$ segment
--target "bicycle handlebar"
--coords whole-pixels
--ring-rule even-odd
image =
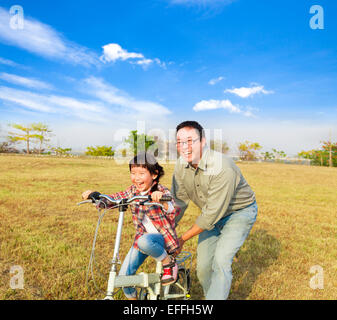
[[[139,200],[148,201],[152,201],[152,199],[151,195],[147,195],[149,196],[134,196],[128,199],[127,202],[129,204],[135,201]],[[98,197],[103,198],[104,198],[108,200],[113,203],[118,203],[118,200],[116,200],[107,195],[102,194]],[[159,200],[162,201],[171,201],[172,199],[172,197],[170,196],[161,196],[163,197]],[[120,200],[119,201],[120,203]]]
[[[114,199],[107,195],[101,194],[99,196],[100,199],[105,199],[109,201],[113,206],[116,206],[127,205],[137,201],[143,201],[139,203],[145,205],[156,205],[163,206],[159,203],[154,203],[153,204],[151,195],[143,196],[134,196],[128,199],[123,203],[123,200],[118,200]],[[96,204],[102,200],[93,199],[89,199],[79,202],[78,205],[80,205],[86,203],[96,203]],[[159,200],[167,202],[172,200],[172,196],[165,196],[165,195]]]

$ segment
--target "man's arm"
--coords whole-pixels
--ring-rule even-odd
[[[178,254],[182,251],[183,246],[186,241],[190,239],[204,231],[204,229],[202,229],[196,224],[195,224],[188,230],[178,239],[179,243],[179,247],[175,254],[177,255]]]
[[[189,229],[181,236],[181,240],[184,242],[185,242],[190,239],[204,231],[204,229],[201,229],[197,224],[193,224],[193,226]]]

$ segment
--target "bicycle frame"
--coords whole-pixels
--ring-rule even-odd
[[[118,203],[119,211],[119,215],[113,255],[111,262],[112,265],[109,274],[106,295],[104,300],[113,300],[114,292],[116,288],[131,287],[138,287],[146,289],[148,293],[148,300],[155,300],[159,298],[165,299],[174,298],[185,298],[188,296],[188,292],[179,284],[172,284],[165,287],[164,292],[162,292],[161,276],[162,274],[162,263],[157,261],[155,273],[144,273],[144,272],[134,275],[117,275],[117,265],[120,264],[119,256],[119,252],[122,233],[124,219],[124,215],[130,202],[124,201],[123,200]],[[170,286],[177,285],[182,290],[183,294],[169,294]],[[143,205],[150,205],[154,203],[146,202],[145,201],[150,199],[146,196],[137,196],[136,199],[140,200],[144,200]],[[184,263],[183,267],[185,270],[185,263],[186,259],[191,258],[191,254],[186,252],[187,256],[182,259],[181,263]],[[101,198],[104,198],[112,202],[114,200],[105,195],[100,195]],[[92,202],[90,199],[79,203],[80,204],[88,202]],[[156,205],[160,205],[157,202]]]
[[[156,273],[141,273],[137,275],[125,276],[127,275],[117,275],[117,264],[119,264],[119,259],[118,257],[123,224],[124,220],[124,216],[125,212],[122,205],[119,215],[115,244],[111,268],[108,281],[107,292],[105,299],[113,300],[113,293],[115,288],[119,288],[133,286],[139,287],[148,288],[150,296],[150,299],[156,299],[157,296],[160,295],[160,277],[162,269],[162,265],[161,262],[157,262]]]

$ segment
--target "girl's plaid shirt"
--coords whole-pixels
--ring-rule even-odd
[[[169,254],[172,254],[179,247],[178,242],[178,238],[175,229],[175,218],[180,212],[180,208],[175,206],[174,200],[172,198],[171,202],[174,208],[172,212],[167,212],[159,206],[155,205],[147,206],[134,203],[135,204],[130,205],[132,213],[132,219],[136,229],[136,233],[133,245],[136,249],[140,250],[137,244],[139,237],[146,233],[146,230],[142,223],[145,214],[146,214],[160,234],[164,237],[166,249]],[[110,195],[112,198],[117,200],[130,198],[140,194],[140,193],[133,184],[124,191],[118,192]],[[158,183],[157,190],[164,194],[162,195],[171,196],[170,190]],[[149,196],[152,192],[148,192]]]

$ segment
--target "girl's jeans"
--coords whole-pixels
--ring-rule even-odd
[[[158,233],[147,233],[138,238],[138,246],[141,251],[137,250],[132,246],[129,251],[124,261],[120,270],[119,275],[134,275],[140,266],[148,256],[152,256],[154,258],[158,261],[163,260],[167,255],[165,248],[165,243],[164,239],[162,235]],[[123,288],[124,293],[127,298],[135,298],[137,295],[136,289],[132,287]]]
[[[206,300],[226,300],[230,291],[232,279],[232,271],[231,267],[234,256],[243,244],[256,220],[258,208],[256,202],[254,203],[243,209],[234,212],[218,221],[213,229],[203,231],[199,236],[197,251],[197,272],[198,278],[202,286]]]

